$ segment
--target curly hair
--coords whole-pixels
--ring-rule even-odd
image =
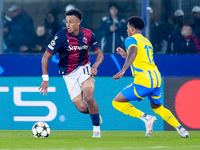
[[[130,17],[129,17],[128,21],[129,25],[130,25],[136,29],[142,30],[144,27],[144,23],[143,19],[137,16],[132,16]]]
[[[82,13],[79,11],[81,10],[79,10],[75,8],[76,9],[72,9],[66,12],[66,16],[70,16],[73,15],[77,17],[81,22],[82,20]]]

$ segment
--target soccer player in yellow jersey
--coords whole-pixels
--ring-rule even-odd
[[[127,30],[128,36],[125,40],[125,45],[127,53],[121,48],[117,48],[117,53],[121,55],[124,58],[126,58],[126,60],[121,71],[114,75],[113,78],[117,80],[121,78],[130,65],[134,80],[131,84],[123,89],[114,99],[112,104],[115,109],[122,112],[127,115],[141,119],[145,124],[146,128],[146,132],[145,137],[149,137],[153,129],[153,126],[156,120],[157,120],[155,116],[152,116],[144,113],[133,106],[133,105],[127,102],[136,100],[140,101],[143,100],[148,95],[152,109],[155,113],[159,115],[168,123],[176,129],[182,138],[189,138],[189,133],[182,127],[178,121],[171,112],[171,111],[162,106],[161,87],[161,76],[159,71],[153,60],[153,49],[152,45],[148,39],[141,34],[144,27],[144,21],[139,17],[133,16],[128,19]]]

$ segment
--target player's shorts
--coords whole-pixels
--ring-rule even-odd
[[[66,84],[68,91],[69,94],[72,101],[73,100],[78,96],[79,97],[80,95],[80,98],[84,95],[80,93],[82,93],[82,89],[86,87],[94,87],[94,81],[93,77],[90,76],[90,72],[91,68],[89,64],[85,64],[87,65],[81,66],[67,75],[63,75],[64,80]],[[79,100],[78,98],[77,100]]]
[[[149,100],[154,103],[157,104],[162,104],[163,99],[162,98],[161,93],[161,89],[160,87],[154,88],[149,88],[133,83],[123,89],[121,92],[123,96],[127,99],[131,101],[137,100],[139,101],[143,100],[147,95],[149,99]]]

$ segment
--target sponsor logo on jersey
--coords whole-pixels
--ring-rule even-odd
[[[79,46],[75,46],[69,45],[67,50],[70,51],[83,50],[87,50],[88,49],[88,45]]]

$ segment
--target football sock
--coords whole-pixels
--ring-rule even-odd
[[[93,126],[93,131],[97,131],[100,132],[100,126]]]
[[[97,114],[90,114],[90,115],[92,122],[93,126],[99,126],[100,125],[99,122],[100,122],[99,119],[99,113]]]
[[[178,121],[171,112],[171,111],[165,108],[161,105],[160,107],[153,109],[152,110],[157,114],[161,116],[164,121],[165,119],[165,121],[176,129],[180,124]]]
[[[133,117],[140,118],[140,117],[143,113],[143,112],[137,109],[131,104],[127,102],[118,102],[113,100],[112,104],[114,108],[123,113],[127,115],[129,115]]]

